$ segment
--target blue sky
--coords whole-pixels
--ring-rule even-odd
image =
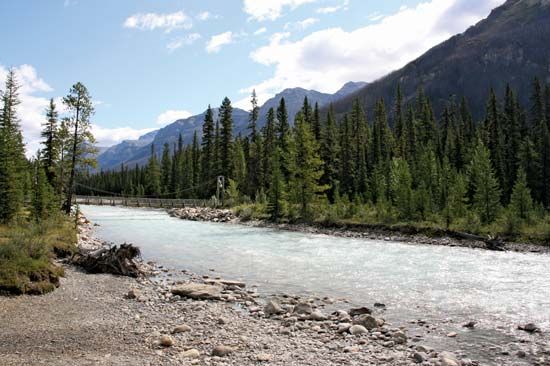
[[[248,94],[255,87],[262,102],[284,88],[298,86],[332,93],[347,81],[372,81],[414,59],[433,46],[487,16],[501,0],[206,0],[0,0],[0,28],[3,50],[0,56],[0,82],[9,67],[15,67],[22,86],[20,116],[29,152],[36,150],[40,125],[47,98],[61,98],[76,81],[82,81],[89,89],[96,103],[96,113],[93,119],[94,131],[101,145],[109,145],[127,138],[132,138],[184,116],[200,113],[209,103],[216,107],[226,95],[239,107],[247,108]]]

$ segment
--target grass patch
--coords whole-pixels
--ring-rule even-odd
[[[73,225],[64,218],[60,217],[44,221],[40,223],[31,223],[14,227],[0,226],[0,294],[41,294],[51,291],[59,285],[59,279],[63,274],[63,268],[53,262],[54,258],[70,255],[76,251],[76,231]]]

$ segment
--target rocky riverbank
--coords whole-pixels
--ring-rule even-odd
[[[59,290],[41,297],[0,298],[0,365],[7,365],[237,365],[421,365],[460,366],[485,364],[468,358],[467,351],[448,352],[430,346],[428,334],[444,331],[444,327],[417,320],[413,324],[388,324],[384,319],[384,304],[370,304],[354,309],[343,299],[290,296],[285,293],[262,298],[255,287],[249,288],[245,283],[225,280],[212,274],[202,276],[185,271],[165,268],[148,262],[154,276],[135,279],[105,275],[88,275],[68,265]],[[547,365],[550,351],[543,348],[543,343],[527,341],[512,346],[493,350],[494,365]],[[79,237],[80,246],[89,250],[105,245],[94,237],[91,225],[83,225]],[[448,339],[455,339],[456,334],[447,333]]]
[[[321,223],[307,224],[308,223],[293,224],[254,220],[242,220],[231,211],[227,209],[195,208],[184,208],[172,209],[168,211],[171,216],[193,221],[203,221],[237,223],[251,226],[315,234],[320,234],[343,237],[398,242],[414,245],[435,245],[487,249],[486,243],[478,240],[458,239],[444,234],[429,236],[408,228],[400,230],[392,230],[386,227],[378,226],[369,227],[365,225],[325,225]],[[528,252],[550,254],[550,246],[530,243],[504,242],[501,250],[520,252]]]

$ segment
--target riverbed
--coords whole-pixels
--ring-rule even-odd
[[[101,239],[117,243],[130,242],[140,247],[144,258],[169,267],[245,281],[248,285],[257,285],[262,294],[283,293],[345,299],[352,305],[366,305],[371,307],[374,302],[386,304],[385,317],[394,323],[408,324],[419,319],[438,326],[432,332],[432,342],[448,345],[447,333],[455,332],[459,335],[452,340],[457,348],[473,350],[478,354],[525,339],[540,341],[550,329],[550,256],[532,253],[496,252],[475,249],[427,245],[412,245],[388,241],[357,239],[284,231],[233,224],[186,221],[171,217],[164,210],[156,210],[101,206],[81,206],[82,211],[91,221],[100,225],[94,232]],[[529,322],[536,323],[545,334],[530,336],[517,330],[517,325]],[[472,331],[461,326],[468,321],[478,322]]]

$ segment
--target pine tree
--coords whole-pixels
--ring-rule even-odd
[[[403,158],[393,158],[391,166],[391,172],[390,185],[392,201],[399,212],[400,218],[407,220],[412,218],[413,210],[412,179],[408,164]]]
[[[5,90],[2,96],[2,108],[0,118],[0,222],[7,223],[14,219],[23,205],[24,195],[23,189],[24,183],[24,167],[25,161],[23,140],[17,116],[17,107],[20,103],[18,95],[19,84],[17,82],[14,70],[10,69],[7,76],[5,84]]]
[[[282,217],[284,209],[285,199],[285,182],[281,167],[281,147],[276,147],[272,150],[271,161],[271,166],[268,193],[268,213],[273,221],[277,221]]]
[[[220,151],[221,173],[224,176],[228,178],[233,178],[232,166],[233,156],[233,128],[232,109],[230,98],[225,97],[220,108],[219,115],[221,125],[220,136]]]
[[[269,108],[267,115],[267,121],[264,127],[263,131],[262,146],[263,146],[262,153],[262,173],[264,178],[261,186],[259,185],[256,187],[268,189],[271,183],[272,168],[272,156],[277,145],[276,127],[275,112],[273,108]]]
[[[205,114],[202,130],[202,136],[201,167],[202,167],[201,171],[202,197],[210,197],[213,193],[213,188],[215,184],[214,180],[215,174],[214,168],[216,159],[215,154],[215,131],[212,108],[211,110],[210,104]]]
[[[94,166],[96,160],[92,157],[95,150],[93,147],[95,140],[91,132],[91,128],[90,119],[94,112],[92,101],[87,89],[82,83],[78,82],[72,87],[67,96],[62,99],[70,115],[67,119],[69,129],[72,130],[72,146],[70,151],[71,157],[70,172],[69,181],[67,189],[67,198],[65,206],[66,214],[70,213],[74,188],[77,167],[81,169],[89,165]]]
[[[36,221],[39,221],[48,217],[53,210],[54,204],[53,189],[47,179],[46,173],[46,167],[42,163],[46,159],[43,159],[39,151],[33,165],[34,169],[32,190],[33,192],[31,202],[32,213]]]
[[[237,183],[238,187],[243,187],[246,183],[246,168],[247,170],[244,152],[241,139],[237,138],[233,145],[233,154],[231,170],[233,173],[234,178],[233,180]]]
[[[532,213],[533,207],[533,201],[531,196],[531,192],[527,185],[527,179],[525,171],[521,167],[518,172],[518,176],[511,195],[510,207],[517,216],[524,220],[529,220]]]
[[[195,129],[193,137],[191,148],[192,162],[192,185],[194,188],[192,193],[195,198],[198,193],[198,187],[200,183],[201,165],[200,147],[198,139],[197,131]]]
[[[400,83],[398,84],[396,92],[396,97],[394,109],[393,114],[393,124],[395,133],[396,143],[396,148],[399,156],[404,157],[404,144],[403,133],[405,128],[405,124],[403,110],[403,97]]]
[[[290,159],[292,160],[294,169],[291,172],[291,180],[290,185],[295,202],[300,205],[302,217],[307,218],[311,217],[310,206],[315,201],[316,195],[323,192],[326,189],[318,183],[322,175],[322,162],[318,154],[319,146],[313,135],[311,124],[306,122],[302,113],[298,113],[295,120],[294,136],[292,140],[293,146]]]
[[[340,151],[337,126],[335,121],[333,108],[331,104],[327,113],[327,121],[322,131],[321,148],[320,152],[323,163],[323,171],[324,173],[321,179],[321,184],[328,186],[329,188],[327,192],[329,201],[334,203],[334,196],[338,188],[339,182],[338,176],[340,163],[339,157]]]
[[[56,177],[56,164],[59,158],[59,145],[57,137],[58,123],[58,113],[53,98],[52,98],[46,111],[46,123],[43,124],[43,129],[40,136],[45,139],[41,142],[44,146],[42,157],[44,168],[46,172],[47,179],[51,186],[54,184]]]
[[[490,160],[490,153],[488,149],[481,140],[478,143],[474,151],[470,168],[470,180],[473,187],[474,193],[472,205],[479,215],[482,222],[487,224],[494,221],[500,208],[500,199],[501,191]]]
[[[246,191],[251,197],[261,185],[263,183],[262,178],[262,146],[259,135],[257,132],[257,123],[259,116],[259,109],[255,91],[254,89],[251,100],[252,108],[250,112],[249,123],[248,127],[250,131],[249,138],[250,140],[249,145],[247,171],[247,183],[243,182],[244,186],[240,187],[246,187]]]
[[[317,102],[316,101],[313,111],[312,122],[313,132],[315,137],[319,142],[321,139],[321,119],[320,115],[319,106]]]
[[[168,143],[164,143],[163,150],[161,160],[161,191],[164,195],[170,192],[170,180],[171,176],[172,164],[170,154],[170,148]]]
[[[151,146],[151,154],[146,170],[145,190],[147,195],[156,197],[160,196],[162,192],[161,183],[161,171],[158,164],[154,143]]]
[[[504,148],[504,143],[501,119],[501,113],[498,104],[495,92],[491,89],[488,103],[487,104],[487,110],[485,122],[485,130],[486,139],[485,144],[489,150],[492,163],[495,173],[500,185],[506,192],[506,187],[504,186],[505,180]]]

